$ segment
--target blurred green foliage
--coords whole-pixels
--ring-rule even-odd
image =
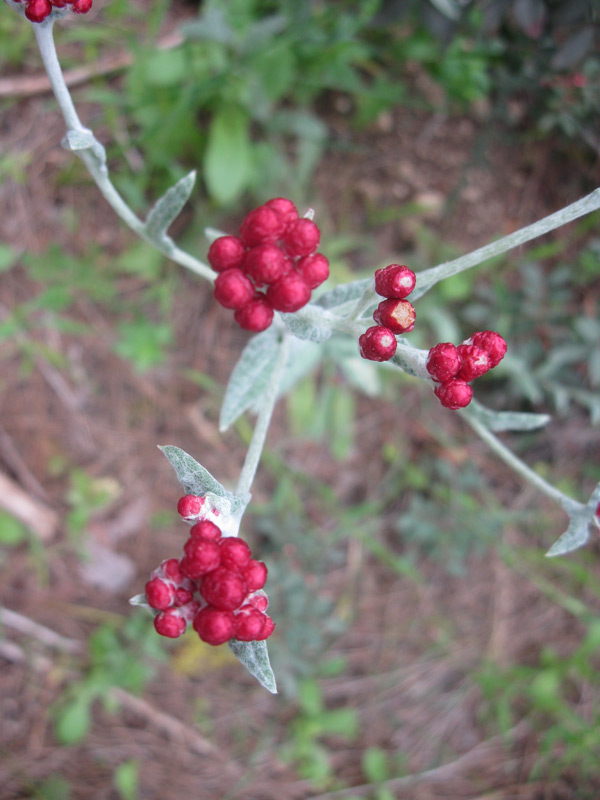
[[[288,740],[279,749],[279,754],[282,760],[293,764],[301,778],[308,780],[316,787],[323,787],[331,785],[335,775],[330,756],[330,751],[323,739],[327,737],[339,737],[352,740],[359,735],[359,722],[357,712],[351,708],[327,709],[318,681],[305,678],[300,684],[298,693],[299,713],[288,727]]]
[[[596,621],[590,624],[579,646],[568,655],[560,654],[549,645],[543,649],[536,663],[517,665],[504,669],[491,662],[484,665],[476,678],[483,692],[485,703],[482,714],[495,728],[505,734],[521,719],[526,719],[539,734],[538,756],[530,779],[553,779],[568,770],[573,770],[580,782],[600,776],[597,756],[600,746],[599,666],[600,662],[600,624]]]
[[[147,615],[141,613],[132,616],[121,625],[105,624],[97,628],[88,639],[89,662],[79,678],[72,678],[54,707],[54,729],[57,740],[62,744],[68,745],[75,744],[84,740],[92,724],[92,704],[99,699],[108,711],[115,710],[120,706],[109,690],[116,686],[136,694],[141,693],[150,679],[154,676],[157,662],[166,658],[161,640],[156,635]],[[121,796],[126,800],[134,796],[133,767],[129,767],[125,777],[121,776]]]

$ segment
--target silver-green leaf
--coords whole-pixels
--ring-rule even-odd
[[[221,409],[219,425],[221,431],[225,431],[262,395],[269,383],[270,376],[275,368],[280,344],[278,335],[272,330],[268,330],[252,338],[244,349],[231,375],[226,390]]]
[[[168,229],[180,213],[191,194],[196,180],[196,171],[191,171],[173,186],[154,204],[147,217],[145,224],[145,232],[153,241],[158,242],[164,241]]]
[[[562,503],[570,518],[570,523],[568,528],[547,552],[545,556],[552,557],[565,554],[581,547],[587,543],[593,526],[598,529],[599,521],[596,513],[600,499],[600,482],[595,489],[586,505],[573,501]]]
[[[159,448],[167,458],[174,469],[178,479],[186,494],[202,496],[209,492],[228,499],[232,498],[232,493],[228,491],[201,465],[186,452],[176,446],[159,446]]]
[[[106,162],[106,152],[104,147],[96,138],[91,130],[83,128],[81,129],[72,129],[68,131],[62,139],[61,144],[64,149],[76,152],[89,149],[103,166]]]
[[[538,429],[548,424],[551,419],[551,415],[524,412],[502,411],[496,411],[486,407],[474,399],[463,414],[472,416],[489,429],[496,432],[505,431],[529,431]]]
[[[270,664],[266,642],[260,641],[243,642],[236,640],[230,640],[229,646],[233,653],[253,677],[255,677],[263,687],[273,694],[277,693],[276,679]]]
[[[281,317],[284,323],[293,336],[299,339],[317,343],[325,341],[332,336],[332,330],[323,312],[315,314],[310,312],[310,307],[305,307],[302,313],[282,313]]]
[[[337,307],[346,303],[358,300],[369,286],[373,286],[373,278],[371,277],[338,286],[322,295],[315,303],[324,308],[328,309]]]

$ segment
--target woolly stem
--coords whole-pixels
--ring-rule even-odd
[[[275,405],[278,398],[279,389],[289,354],[289,335],[283,334],[277,360],[268,385],[262,397],[262,404],[236,488],[236,494],[243,495],[249,492],[257,470]]]

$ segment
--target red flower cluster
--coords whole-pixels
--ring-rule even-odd
[[[427,370],[433,379],[439,384],[434,391],[443,406],[454,410],[467,406],[472,398],[473,391],[469,383],[496,366],[506,354],[507,345],[502,336],[494,331],[481,331],[473,334],[473,336],[457,347],[450,343],[439,343],[430,350],[427,361]]]
[[[177,638],[184,632],[190,622],[202,640],[212,645],[220,645],[234,638],[241,641],[267,640],[276,626],[266,612],[269,600],[263,590],[267,576],[267,568],[264,563],[253,559],[249,546],[237,536],[223,537],[220,527],[208,519],[202,517],[204,498],[186,494],[178,503],[178,510],[183,518],[188,520],[199,519],[192,527],[180,559],[173,558],[162,562],[145,585],[146,598],[149,605],[158,612],[153,623],[157,632],[166,637]]]
[[[25,0],[25,16],[32,22],[39,23],[45,20],[49,15],[53,8],[64,8],[68,6],[75,13],[85,14],[92,8],[92,0]],[[16,2],[21,2],[21,0],[16,0]]]
[[[222,236],[212,243],[208,252],[208,262],[219,275],[215,281],[214,296],[221,305],[234,310],[234,318],[244,330],[258,332],[270,327],[275,311],[294,313],[309,302],[312,290],[324,282],[329,275],[329,263],[326,257],[316,252],[320,239],[320,230],[314,222],[306,218],[299,218],[295,205],[286,198],[275,198],[250,212],[243,221],[238,236]]]
[[[410,332],[414,327],[416,315],[413,305],[405,298],[413,291],[416,281],[415,273],[406,266],[392,264],[375,272],[375,291],[385,298],[379,305],[373,315],[377,325],[370,327],[359,339],[360,354],[363,358],[381,362],[389,359],[394,355],[397,345],[395,335]]]

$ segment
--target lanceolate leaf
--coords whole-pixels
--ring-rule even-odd
[[[277,693],[275,676],[270,664],[266,642],[262,641],[240,642],[242,641],[233,640],[228,643],[230,648],[234,654],[244,666],[258,681],[263,687],[273,694]]]
[[[551,419],[551,415],[522,412],[505,412],[489,409],[474,399],[467,409],[462,413],[473,416],[490,430],[498,432],[501,431],[524,431],[535,430],[548,424]]]
[[[200,496],[210,492],[220,497],[230,499],[234,496],[228,491],[202,466],[183,450],[174,446],[159,446],[159,448],[167,458],[174,469],[178,479],[186,493]]]
[[[279,347],[279,337],[274,331],[268,330],[252,338],[243,351],[240,358],[231,375],[225,394],[221,410],[219,426],[221,431],[227,430],[239,416],[249,409],[265,390],[276,364]]]
[[[250,494],[241,495],[233,493],[227,490],[201,465],[186,452],[175,446],[159,446],[175,471],[178,479],[186,494],[201,496],[209,495],[212,505],[220,511],[224,519],[238,520],[234,526],[239,525],[239,521],[250,499]]]
[[[600,502],[600,482],[595,489],[586,505],[573,501],[562,504],[570,517],[570,523],[568,528],[547,552],[546,556],[551,557],[565,554],[586,544],[593,529],[598,530],[598,518],[596,511]]]
[[[146,220],[145,229],[148,236],[156,242],[164,241],[168,229],[179,214],[190,196],[196,180],[196,171],[191,171],[173,186],[158,200],[150,211]]]
[[[288,362],[282,377],[279,390],[279,394],[283,396],[299,381],[315,369],[320,362],[324,354],[324,350],[319,344],[306,340],[292,338],[290,342],[290,350]]]

